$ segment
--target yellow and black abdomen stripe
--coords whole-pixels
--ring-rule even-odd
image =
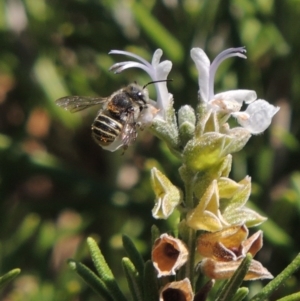
[[[106,115],[102,114],[99,114],[92,125],[92,135],[93,137],[96,141],[98,143],[102,146],[106,146],[110,144],[119,136],[121,132],[123,127],[122,124],[116,121],[110,117]]]

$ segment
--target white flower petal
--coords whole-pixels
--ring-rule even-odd
[[[169,73],[170,73],[172,66],[172,62],[167,60],[168,61],[164,61],[157,65],[155,69],[156,73],[157,80],[166,80]]]
[[[119,50],[112,50],[108,53],[111,54],[118,54],[128,56],[134,58],[150,68],[151,68],[151,64],[147,61],[141,57],[133,53],[125,51]]]
[[[279,108],[274,106],[270,104],[264,100],[259,99],[256,101],[251,103],[247,108],[245,112],[241,112],[233,113],[232,116],[236,117],[239,124],[248,130],[253,134],[257,134],[261,133],[267,129],[271,123],[273,116],[278,112]]]
[[[229,100],[231,99],[242,104],[243,102],[247,103],[247,104],[252,102],[257,99],[257,95],[255,91],[251,90],[246,90],[240,89],[238,90],[231,90],[224,92],[219,93],[214,96],[214,99],[224,99]]]
[[[214,74],[221,63],[225,60],[231,57],[237,56],[245,59],[248,58],[243,54],[247,52],[246,51],[245,47],[239,47],[235,48],[229,48],[223,51],[219,54],[217,56],[213,61],[210,67],[210,71]]]
[[[223,51],[215,58],[210,66],[209,73],[209,100],[213,98],[214,92],[214,78],[217,70],[220,64],[225,60],[231,57],[236,57],[234,56],[240,57],[246,59],[247,57],[243,54],[246,53],[245,47],[238,47],[236,48],[230,48]]]
[[[209,105],[213,112],[214,111],[222,111],[226,113],[231,113],[238,112],[241,108],[242,104],[230,98],[229,99],[215,98],[209,102]]]
[[[210,61],[206,54],[205,53],[201,48],[193,48],[191,51],[191,56],[193,60],[194,61],[199,74],[199,79],[198,77],[199,85],[199,90],[201,98],[204,102],[208,103],[209,99],[209,79]]]
[[[155,85],[157,93],[157,106],[160,110],[159,116],[160,115],[164,116],[163,115],[165,110],[166,111],[169,107],[170,103],[169,93],[167,87],[167,82],[158,82],[160,83],[155,83]],[[169,61],[162,61],[157,67],[155,71],[157,80],[166,80],[168,75],[171,70],[173,64]]]
[[[270,104],[266,101],[261,99],[259,99],[252,103],[247,107],[246,111],[249,115],[253,116],[259,111],[264,111],[267,117],[271,118],[277,113],[280,108],[278,107],[276,107]]]
[[[150,68],[147,66],[143,64],[137,62],[131,61],[124,61],[126,62],[117,63],[112,66],[111,66],[109,70],[114,72],[116,74],[120,73],[125,70],[129,68],[139,68],[143,70],[147,73],[148,73],[151,78],[155,77],[154,76],[152,68]]]
[[[154,53],[153,55],[151,64],[154,68],[158,66],[163,53],[164,52],[160,49],[157,49]]]

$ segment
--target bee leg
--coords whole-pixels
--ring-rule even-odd
[[[136,122],[135,127],[140,130],[143,131],[144,129],[144,127],[143,127],[141,122]]]
[[[129,145],[123,145],[123,152],[121,154],[122,157],[124,155],[126,150],[127,150],[128,146]]]
[[[139,107],[140,112],[144,111],[143,110],[148,108],[148,106],[147,105],[143,105]]]

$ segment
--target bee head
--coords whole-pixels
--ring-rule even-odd
[[[159,80],[150,82],[143,86],[143,87],[138,85],[136,82],[127,86],[124,90],[125,93],[134,101],[143,105],[145,105],[147,102],[149,98],[148,91],[146,88],[148,85],[160,82],[163,82],[172,81],[172,79],[168,79],[164,80]]]
[[[141,102],[144,104],[147,102],[148,98],[148,91],[146,90],[144,90],[144,88],[135,83],[129,85],[125,88],[125,92],[133,101],[137,102]]]

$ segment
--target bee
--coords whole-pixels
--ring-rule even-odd
[[[91,127],[92,136],[96,143],[105,149],[113,151],[117,149],[121,146],[125,149],[137,139],[137,129],[140,125],[138,120],[142,113],[147,107],[149,103],[149,99],[148,92],[146,88],[149,84],[168,81],[168,80],[151,81],[142,87],[135,83],[130,84],[125,87],[118,90],[108,97],[66,96],[55,101],[57,105],[73,113],[83,110],[96,105],[100,105],[101,106]]]

